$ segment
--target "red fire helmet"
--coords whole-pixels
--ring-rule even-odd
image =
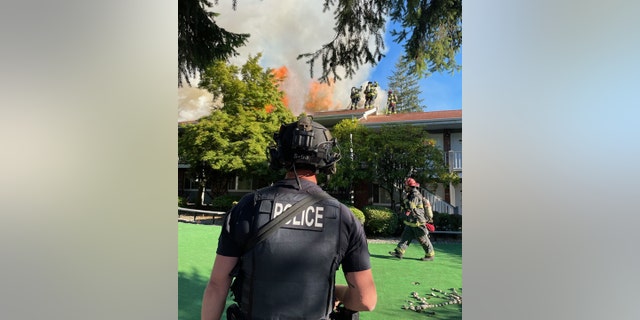
[[[414,187],[419,187],[420,185],[420,184],[416,182],[413,178],[407,178],[405,182],[406,187],[407,186]]]

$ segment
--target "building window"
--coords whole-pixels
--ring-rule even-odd
[[[250,178],[244,177],[240,177],[236,176],[229,184],[228,189],[230,191],[248,191],[252,190],[252,179]]]
[[[387,204],[391,203],[391,199],[387,191],[379,186],[378,184],[374,184],[373,187],[373,201],[374,203]]]
[[[185,175],[184,178],[184,182],[183,186],[185,190],[197,190],[199,187],[199,183],[192,178],[187,175]]]
[[[388,204],[391,203],[391,199],[388,192],[385,190],[381,188],[379,188],[379,202],[382,203]]]

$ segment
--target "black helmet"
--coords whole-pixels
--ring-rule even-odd
[[[339,152],[333,152],[333,148],[337,146],[337,140],[333,138],[329,130],[323,126],[315,122],[308,116],[303,116],[297,122],[281,125],[279,132],[274,134],[274,139],[277,145],[268,146],[267,151],[270,168],[276,170],[281,168],[292,169],[294,163],[296,168],[300,168],[314,170],[316,173],[321,172],[328,174],[334,174],[336,171],[336,163],[341,157]]]

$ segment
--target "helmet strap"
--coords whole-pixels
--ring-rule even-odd
[[[296,172],[295,162],[293,162],[292,165],[292,169],[294,173],[295,178],[298,186],[297,190],[300,190],[302,188],[301,185],[300,179],[299,179],[297,171]]]

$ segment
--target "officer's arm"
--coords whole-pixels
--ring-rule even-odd
[[[230,275],[239,258],[217,255],[216,256],[215,260],[209,281],[204,292],[202,301],[201,318],[203,320],[216,320],[220,319],[226,303],[226,299],[232,279]]]
[[[335,293],[337,300],[344,304],[345,308],[355,311],[370,311],[375,308],[377,301],[377,294],[375,284],[373,280],[371,269],[361,271],[344,273],[348,285],[336,285]]]

